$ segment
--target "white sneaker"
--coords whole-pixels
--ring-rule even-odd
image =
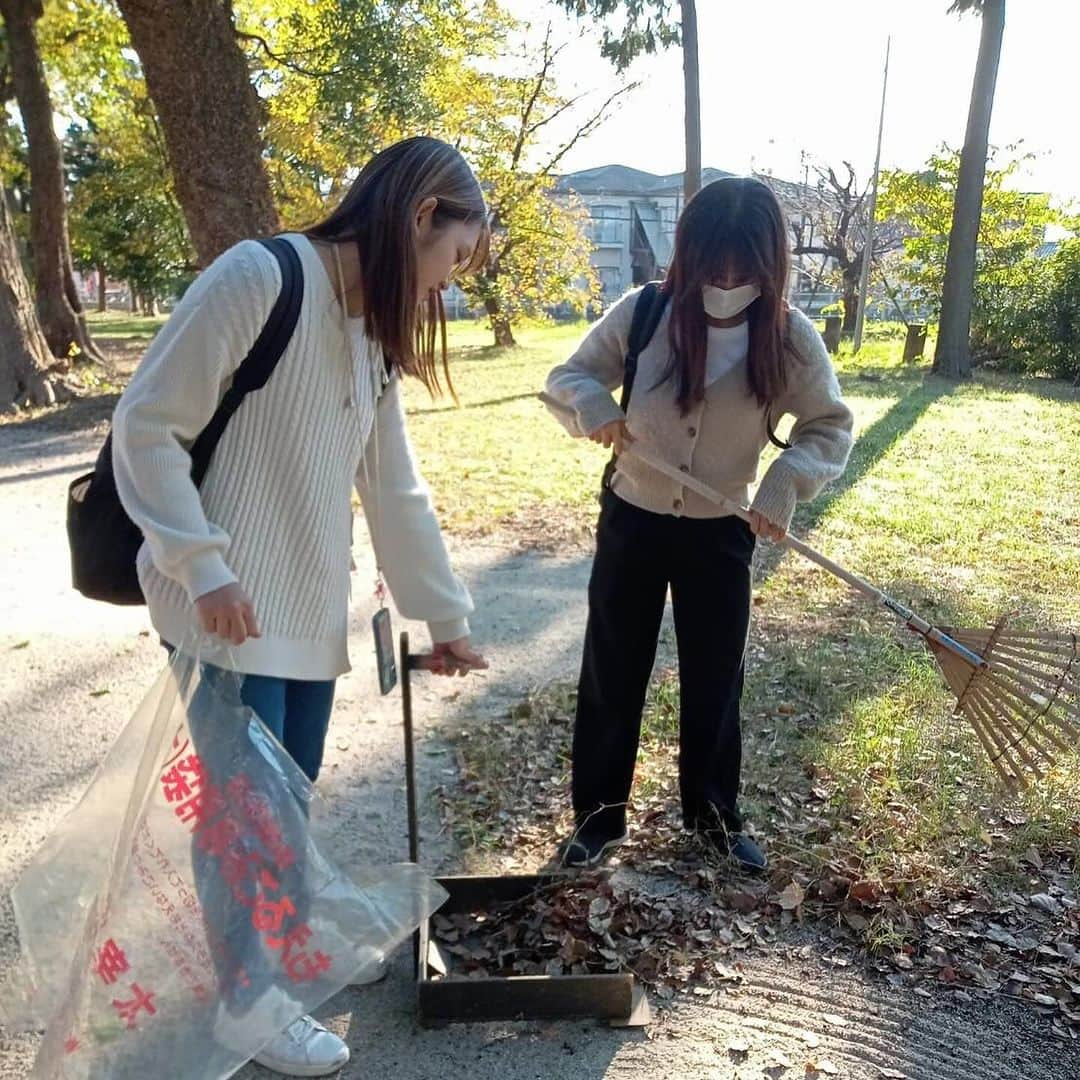
[[[350,1055],[346,1043],[309,1016],[302,1016],[260,1050],[252,1059],[258,1064],[286,1076],[297,1077],[321,1077],[337,1072],[349,1061]]]
[[[303,1005],[276,986],[271,986],[242,1012],[234,1015],[223,1002],[219,1002],[212,1035],[219,1044],[236,1053],[249,1055],[267,1033],[279,1030],[302,1015]]]

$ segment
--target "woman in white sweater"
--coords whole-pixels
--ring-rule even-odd
[[[675,248],[667,278],[658,291],[633,290],[595,325],[571,358],[551,372],[546,385],[553,410],[568,431],[622,451],[632,443],[744,505],[763,450],[783,413],[795,416],[790,441],[765,473],[751,506],[753,528],[629,454],[622,455],[602,495],[574,735],[572,781],[576,831],[562,850],[569,865],[594,865],[626,837],[626,814],[637,750],[641,716],[669,586],[678,645],[681,698],[679,773],[684,826],[749,870],[764,869],[766,856],[745,832],[737,806],[741,761],[740,701],[749,613],[754,534],[783,538],[797,499],[809,499],[843,471],[851,447],[851,421],[824,345],[811,322],[785,302],[790,262],[785,217],[771,189],[755,179],[731,177],[709,184],[688,203],[677,225]],[[630,329],[639,300],[663,314],[637,362],[626,415],[610,393],[624,383]]]
[[[277,259],[259,243],[247,240],[224,252],[191,286],[150,348],[118,404],[113,427],[113,463],[121,503],[145,536],[137,567],[153,625],[164,641],[178,647],[195,626],[229,641],[236,670],[244,674],[241,694],[313,781],[319,771],[337,676],[347,671],[352,487],[358,488],[379,568],[402,615],[428,621],[438,671],[457,675],[487,665],[470,645],[467,617],[473,609],[468,591],[452,572],[430,498],[409,449],[401,393],[402,376],[414,375],[434,392],[440,388],[434,345],[443,319],[440,292],[455,273],[475,268],[484,257],[488,235],[486,206],[476,179],[457,150],[432,138],[413,138],[390,147],[368,162],[337,209],[306,233],[286,234],[303,269],[303,297],[296,329],[265,387],[248,395],[225,429],[200,489],[192,483],[189,447],[213,414],[238,367],[262,329],[283,284]],[[301,1017],[255,1058],[286,1075],[324,1076],[349,1060],[345,1044],[308,1017]]]

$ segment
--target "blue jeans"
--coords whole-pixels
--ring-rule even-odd
[[[321,766],[337,680],[304,680],[247,674],[242,674],[240,694],[242,703],[253,709],[267,727],[314,784]],[[227,673],[210,665],[205,666],[224,678]],[[163,641],[163,645],[171,657],[175,646]]]
[[[321,766],[326,736],[334,699],[335,680],[317,681],[289,679],[249,674],[243,677],[240,695],[243,703],[253,709],[312,782],[316,780]]]

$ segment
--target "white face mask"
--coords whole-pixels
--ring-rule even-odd
[[[710,285],[704,286],[702,290],[705,312],[709,317],[717,319],[727,319],[736,316],[761,295],[760,287],[756,284],[748,284],[730,289],[725,289]]]

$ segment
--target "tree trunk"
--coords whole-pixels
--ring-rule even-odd
[[[971,369],[969,339],[976,266],[978,235],[981,217],[990,124],[1004,28],[1005,0],[985,0],[982,6],[982,23],[978,56],[968,116],[964,147],[961,154],[943,286],[941,314],[933,368],[935,372],[953,378],[969,377]]]
[[[251,82],[245,57],[237,44],[230,0],[117,0],[142,64],[148,89],[161,121],[178,199],[202,267],[241,239],[274,233],[280,226],[262,156],[261,105]]]
[[[0,10],[7,30],[7,48],[11,76],[27,140],[31,184],[30,207],[30,245],[40,323],[53,355],[66,360],[74,350],[97,362],[104,359],[89,337],[81,301],[75,288],[68,230],[61,149],[53,125],[53,112],[33,24],[42,14],[41,0],[0,0]]]
[[[686,161],[684,180],[684,195],[687,202],[701,187],[701,119],[698,39],[696,5],[695,0],[681,0],[681,30],[683,53],[685,107],[685,127]]]
[[[133,284],[129,281],[128,286],[128,303],[129,313],[133,315],[138,313],[138,294]]]
[[[104,267],[99,266],[97,269],[97,309],[99,313],[107,313],[107,275]]]
[[[5,194],[0,187],[0,343],[0,412],[9,412],[16,403],[26,400],[31,404],[40,406],[55,403],[55,395],[47,374],[52,356],[38,320],[29,285],[25,276]]]
[[[501,309],[497,297],[490,297],[485,299],[484,304],[494,336],[494,341],[497,346],[511,347],[516,346],[516,342],[509,319]]]
[[[846,337],[854,335],[858,318],[861,259],[856,261],[842,268],[842,283],[844,312],[841,333]]]

